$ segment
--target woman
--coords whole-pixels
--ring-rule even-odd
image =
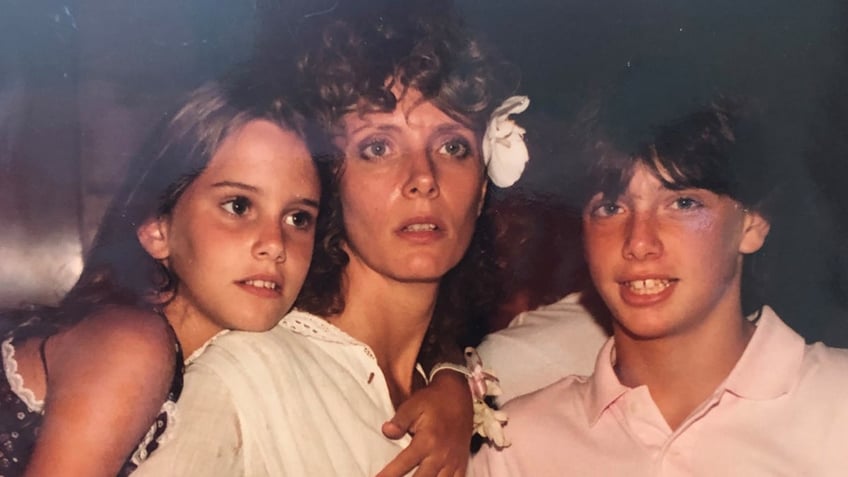
[[[331,18],[301,55],[298,67],[302,96],[326,129],[333,151],[318,164],[325,178],[325,216],[307,284],[297,302],[298,310],[287,315],[274,330],[260,335],[231,332],[211,345],[187,374],[186,406],[176,438],[140,469],[141,475],[374,475],[411,441],[408,435],[391,441],[378,430],[396,408],[428,380],[416,371],[418,358],[438,355],[441,345],[456,347],[494,290],[485,280],[490,262],[486,214],[487,172],[505,186],[517,180],[527,156],[518,128],[505,121],[509,113],[526,108],[526,98],[513,99],[496,117],[502,132],[484,148],[484,133],[489,117],[508,89],[498,84],[492,64],[477,42],[456,25],[445,20],[445,11],[431,4],[428,11],[417,11],[414,3],[382,9],[378,15],[343,19]],[[471,428],[461,417],[469,410],[467,391],[462,400],[448,403],[458,417],[424,424],[448,429],[457,422],[469,426],[450,433],[447,465],[441,455],[422,459],[415,475],[464,475]],[[415,462],[400,460],[383,469],[383,475],[406,473]]]
[[[183,354],[192,355],[223,329],[261,331],[272,327],[291,306],[305,278],[312,252],[321,185],[304,139],[303,122],[292,110],[256,85],[235,77],[218,83],[210,83],[193,92],[181,108],[166,119],[128,171],[127,178],[103,220],[78,282],[55,308],[45,307],[11,312],[8,317],[14,324],[2,344],[5,378],[0,380],[0,476],[109,476],[130,474],[173,430],[174,407],[182,387]]]

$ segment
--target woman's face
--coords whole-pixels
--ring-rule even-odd
[[[478,139],[471,129],[452,119],[430,102],[420,102],[420,91],[410,90],[402,96],[394,111],[362,114],[352,112],[343,117],[336,143],[345,155],[339,186],[347,240],[346,247],[351,259],[348,269],[360,267],[395,281],[408,282],[436,282],[462,258],[470,242],[486,189]]]
[[[163,259],[180,280],[175,298],[165,307],[170,318],[192,320],[197,331],[210,336],[223,329],[262,331],[271,328],[291,306],[305,279],[312,253],[320,186],[310,153],[299,136],[267,121],[253,120],[224,140],[204,171],[186,188],[170,215],[142,227],[140,237],[146,248],[155,258]],[[149,233],[159,233],[159,240],[151,243]]]

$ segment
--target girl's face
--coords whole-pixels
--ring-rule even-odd
[[[339,186],[350,261],[348,272],[355,266],[366,269],[393,280],[407,282],[436,282],[462,258],[470,242],[486,189],[478,139],[472,130],[448,116],[429,101],[420,103],[420,91],[408,90],[398,103],[395,111],[363,114],[349,112],[341,121],[342,132],[336,140],[345,157]]]
[[[318,177],[309,152],[298,134],[262,120],[253,120],[224,140],[204,171],[187,187],[169,216],[150,221],[139,229],[140,240],[151,255],[163,261],[180,279],[174,299],[166,305],[165,311],[172,320],[190,321],[197,334],[210,337],[222,329],[261,331],[269,329],[289,310],[304,281],[311,259],[320,192]]]
[[[712,324],[723,323],[737,326],[742,317],[740,293],[740,280],[743,255],[757,251],[762,245],[768,232],[768,223],[756,213],[748,212],[735,200],[704,189],[671,190],[667,188],[643,165],[638,165],[626,190],[618,198],[610,199],[597,194],[584,209],[583,220],[586,257],[595,286],[615,317],[616,330],[626,330],[627,335],[647,339],[663,338],[708,329]]]

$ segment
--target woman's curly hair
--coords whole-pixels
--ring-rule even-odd
[[[452,118],[470,128],[481,138],[491,111],[515,89],[502,80],[513,75],[507,64],[493,57],[451,12],[450,2],[437,0],[429,2],[386,2],[378,11],[361,9],[342,18],[329,18],[309,36],[304,36],[306,43],[298,56],[296,76],[306,109],[328,133],[325,144],[312,146],[314,151],[324,151],[317,160],[324,193],[316,246],[311,269],[296,306],[307,311],[324,316],[341,313],[345,305],[341,290],[342,274],[349,259],[342,246],[346,239],[343,223],[343,210],[338,191],[338,182],[342,172],[344,157],[331,143],[330,137],[338,133],[341,118],[348,113],[390,112],[394,110],[399,99],[391,92],[413,89],[422,93],[422,101],[430,101]],[[469,249],[460,263],[443,278],[431,327],[422,349],[422,358],[426,361],[439,346],[474,342],[493,306],[497,283],[490,283],[494,264],[492,248],[493,228],[485,204]]]

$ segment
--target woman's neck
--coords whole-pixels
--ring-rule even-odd
[[[432,318],[438,292],[438,283],[432,282],[421,283],[397,281],[377,274],[372,271],[358,273],[354,271],[345,275],[343,289],[345,308],[342,313],[329,318],[333,324],[371,348],[386,379],[393,402],[396,406],[412,392],[416,363],[423,340]]]

